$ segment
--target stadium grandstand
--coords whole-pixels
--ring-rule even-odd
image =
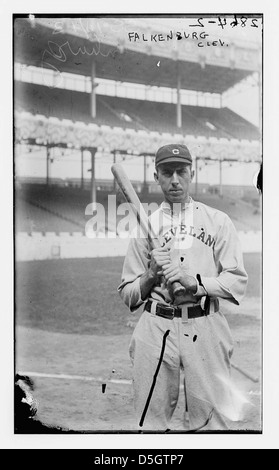
[[[14,113],[15,135],[15,226],[16,234],[51,233],[84,233],[86,221],[85,208],[90,202],[99,202],[105,205],[109,194],[117,194],[118,202],[122,201],[109,168],[114,161],[122,161],[138,194],[143,202],[160,202],[160,196],[152,178],[154,154],[158,147],[170,142],[187,143],[193,154],[196,173],[194,188],[195,198],[228,213],[239,231],[261,231],[261,216],[259,197],[252,180],[224,182],[225,171],[229,168],[233,175],[256,172],[261,162],[261,123],[255,125],[224,104],[226,95],[239,84],[255,83],[261,89],[261,44],[247,40],[240,35],[227,47],[197,47],[197,38],[193,36],[181,41],[172,39],[163,43],[146,41],[131,41],[128,32],[141,30],[148,37],[170,29],[175,39],[174,19],[165,22],[149,18],[44,18],[39,16],[35,18],[16,17],[14,21]],[[189,30],[189,18],[184,18],[184,29]],[[215,176],[211,181],[211,168]],[[106,229],[111,230],[107,219]]]
[[[48,87],[21,82],[15,84],[15,105],[17,109],[28,112],[35,116],[39,114],[49,118],[54,116],[60,119],[67,119],[75,122],[94,123],[98,125],[108,125],[112,127],[121,127],[125,129],[129,128],[139,130],[173,133],[178,133],[176,118],[176,104],[105,96],[96,96],[96,102],[97,112],[95,117],[91,116],[88,104],[88,94],[81,92],[67,90],[53,89],[51,95]],[[196,137],[200,136],[233,139],[244,139],[252,141],[259,139],[259,133],[256,127],[227,108],[216,108],[181,105],[182,122],[180,130],[184,134],[190,134]]]

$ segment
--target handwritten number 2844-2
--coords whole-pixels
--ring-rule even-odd
[[[254,28],[258,28],[259,27],[258,22],[259,22],[259,18],[248,18],[244,16],[239,17],[238,19],[236,15],[234,15],[234,19],[231,21],[228,20],[230,19],[218,17],[218,19],[214,20],[209,20],[202,18],[204,17],[199,17],[196,24],[191,24],[188,26],[193,27],[200,27],[204,28],[205,26],[205,22],[210,23],[215,23],[223,29],[227,26],[231,26],[233,28],[237,26],[244,27],[249,26]]]

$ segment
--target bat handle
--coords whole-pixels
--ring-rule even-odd
[[[184,286],[183,286],[178,282],[176,281],[172,283],[172,289],[173,295],[178,296],[184,295],[186,294],[186,290]],[[151,243],[154,248],[160,248],[160,244],[158,239],[157,236],[152,233],[152,236],[150,236]]]
[[[175,281],[172,285],[173,290],[173,294],[176,296],[185,295],[186,291],[185,287],[180,284],[180,283]]]

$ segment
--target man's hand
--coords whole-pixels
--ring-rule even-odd
[[[162,268],[167,266],[170,265],[171,261],[170,253],[168,249],[166,248],[160,248],[152,250],[151,255],[151,259],[149,269],[151,275],[155,277],[156,277],[163,274]]]
[[[171,284],[176,281],[183,285],[186,289],[187,292],[194,294],[197,292],[198,284],[197,286],[197,281],[194,277],[189,275],[184,271],[183,271],[181,267],[176,264],[172,263],[163,266],[162,272],[168,284]]]
[[[163,266],[168,266],[170,263],[170,257],[169,250],[165,248],[160,248],[152,250],[151,254],[151,258],[150,265],[147,271],[141,276],[140,281],[141,297],[144,301],[148,296],[151,290],[158,280],[158,276],[162,275],[162,270]]]

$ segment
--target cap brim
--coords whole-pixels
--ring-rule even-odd
[[[191,165],[192,163],[192,161],[185,158],[179,157],[170,156],[170,157],[165,158],[158,162],[156,162],[156,166],[157,166],[164,163],[173,163],[177,162],[186,164]]]

